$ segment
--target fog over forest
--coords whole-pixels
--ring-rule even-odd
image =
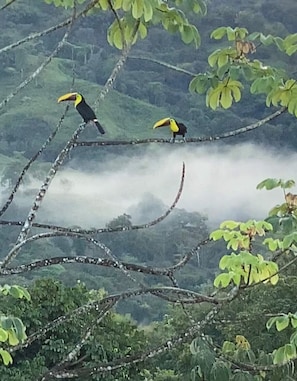
[[[98,227],[103,226],[112,219],[124,213],[132,213],[132,221],[136,223],[148,221],[148,216],[133,216],[138,204],[146,199],[149,193],[167,205],[172,203],[178,190],[183,160],[186,165],[186,175],[183,193],[177,207],[191,212],[195,210],[207,216],[211,227],[223,220],[232,219],[264,218],[275,204],[283,202],[283,196],[280,190],[267,191],[256,189],[256,185],[265,178],[272,177],[287,179],[296,178],[297,162],[297,153],[277,150],[269,147],[247,143],[230,146],[207,143],[198,147],[188,144],[177,144],[169,146],[151,146],[142,154],[131,158],[121,155],[100,165],[95,162],[88,163],[91,170],[75,170],[75,158],[70,161],[69,166],[61,170],[54,180],[42,207],[38,220],[61,224],[68,226],[75,224],[85,227]],[[30,189],[38,189],[40,182],[35,179],[29,185],[24,187],[21,197],[22,201],[17,197],[15,202],[29,205],[32,201]],[[96,165],[100,168],[97,172]],[[29,196],[24,198],[24,193]]]

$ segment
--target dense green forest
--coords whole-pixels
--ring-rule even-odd
[[[44,0],[3,0],[0,4],[0,155],[1,191],[0,229],[1,249],[0,379],[10,381],[80,380],[207,381],[291,381],[296,379],[297,337],[296,289],[297,197],[293,192],[294,180],[277,180],[295,172],[297,93],[295,61],[297,44],[295,16],[297,5],[293,0],[222,1],[214,0],[169,1],[153,0]],[[60,95],[76,92],[83,94],[107,133],[100,135],[92,123],[83,123],[72,102],[58,103]],[[186,142],[178,138],[173,144],[169,127],[153,129],[155,122],[168,116],[187,125]],[[251,196],[250,183],[255,189],[260,180],[256,197]],[[279,190],[276,198],[266,191]]]

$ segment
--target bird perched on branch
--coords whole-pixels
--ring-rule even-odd
[[[172,141],[173,142],[175,142],[176,135],[180,135],[183,137],[183,141],[185,141],[185,135],[187,131],[187,127],[182,123],[181,122],[177,122],[175,119],[167,117],[158,121],[154,124],[153,129],[161,127],[169,126],[173,134]]]
[[[94,112],[91,107],[87,104],[84,98],[80,93],[75,92],[73,93],[68,93],[58,98],[58,103],[62,102],[63,101],[74,101],[74,105],[78,112],[82,117],[85,123],[89,123],[90,122],[95,124],[98,130],[101,134],[105,134],[105,132],[103,128],[99,122],[98,121]]]

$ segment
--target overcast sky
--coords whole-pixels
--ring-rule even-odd
[[[220,146],[216,144],[208,144],[197,146],[190,144],[153,145],[142,154],[131,159],[121,156],[107,162],[103,170],[97,171],[83,171],[67,168],[61,169],[53,182],[42,206],[42,212],[39,217],[39,221],[46,219],[54,223],[70,225],[76,224],[85,227],[100,227],[113,218],[123,213],[129,213],[130,207],[137,204],[149,193],[162,200],[166,205],[170,205],[174,199],[178,189],[183,160],[186,165],[185,187],[178,207],[191,211],[197,211],[207,215],[211,225],[227,219],[264,218],[269,210],[277,203],[283,202],[283,196],[280,189],[270,191],[256,190],[256,185],[265,178],[272,177],[297,180],[297,154],[293,152],[281,152],[252,144],[241,144],[230,146]],[[30,187],[38,189],[41,181],[34,181]],[[28,198],[27,202],[30,207],[33,200]]]

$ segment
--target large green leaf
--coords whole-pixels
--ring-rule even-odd
[[[212,381],[218,381],[216,380],[225,381],[229,381],[231,373],[230,368],[225,362],[218,360],[216,360],[213,365],[210,372],[210,376],[209,380]]]

